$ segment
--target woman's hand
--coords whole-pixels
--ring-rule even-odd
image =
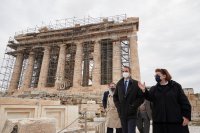
[[[183,117],[183,121],[182,125],[185,126],[189,124],[189,119],[188,119],[185,117]]]
[[[138,85],[138,87],[143,91],[141,92],[145,92],[145,87],[146,89],[145,82],[142,84],[139,80]]]

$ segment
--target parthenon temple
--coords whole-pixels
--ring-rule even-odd
[[[126,15],[115,16],[102,18],[91,18],[91,17],[80,19],[73,18],[56,21],[56,24],[39,27],[16,33],[13,39],[9,39],[4,58],[4,63],[1,69],[3,80],[1,80],[1,89],[7,90],[13,92],[17,90],[21,90],[25,91],[34,88],[40,89],[43,88],[52,88],[57,90],[61,89],[92,88],[93,90],[97,90],[101,88],[105,88],[108,83],[112,82],[116,82],[121,78],[122,66],[130,66],[132,77],[138,80],[140,79],[140,72],[138,54],[137,33],[139,25],[139,18],[135,17],[126,17]]]
[[[46,133],[65,133],[94,131],[96,133],[105,133],[105,117],[106,113],[102,104],[102,95],[108,88],[108,84],[112,82],[117,83],[122,76],[122,68],[128,65],[131,69],[131,77],[140,81],[140,70],[138,52],[137,33],[139,29],[139,17],[128,17],[125,15],[118,15],[116,16],[95,18],[89,17],[81,19],[77,18],[71,18],[59,20],[52,23],[46,24],[18,32],[16,32],[14,36],[9,39],[5,52],[0,71],[0,133],[13,133],[17,130],[21,133],[37,133],[34,131],[40,131],[46,130]],[[192,107],[192,116],[193,124],[199,124],[200,116],[200,94],[195,94],[193,88],[185,88],[184,91],[191,103]],[[34,126],[29,126],[32,122]]]

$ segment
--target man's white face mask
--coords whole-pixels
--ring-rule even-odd
[[[128,78],[130,74],[128,73],[130,72],[123,72],[123,76],[124,78]]]

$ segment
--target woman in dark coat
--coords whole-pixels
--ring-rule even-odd
[[[191,119],[191,106],[188,99],[184,93],[180,84],[172,80],[171,81],[171,76],[167,70],[165,69],[157,69],[155,70],[156,76],[155,74],[155,79],[157,82],[156,86],[151,87],[149,91],[146,89],[145,84],[138,83],[138,85],[143,92],[145,98],[153,103],[152,113],[153,121],[153,133],[189,133],[188,124]]]

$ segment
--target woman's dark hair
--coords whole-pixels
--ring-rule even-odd
[[[169,81],[173,78],[172,77],[168,71],[167,69],[161,69],[157,68],[156,70],[155,68],[155,72],[159,72],[163,74],[164,75],[166,75],[166,80]]]

